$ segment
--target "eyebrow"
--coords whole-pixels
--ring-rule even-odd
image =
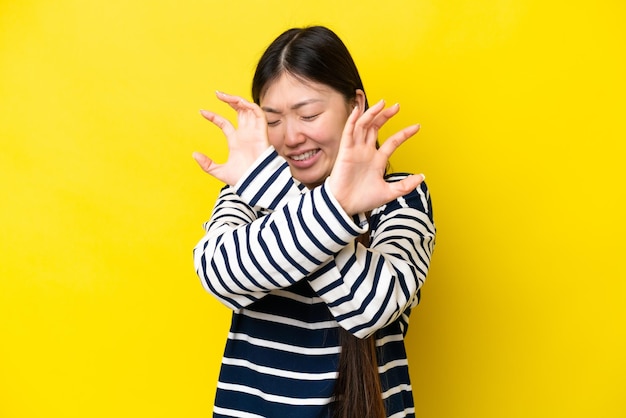
[[[317,99],[314,98],[310,99],[304,100],[295,104],[290,107],[291,110],[296,110],[306,105],[322,101],[322,99]],[[281,114],[281,112],[276,109],[272,108],[268,106],[262,106],[261,109],[266,112],[270,113]]]

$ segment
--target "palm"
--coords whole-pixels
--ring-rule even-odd
[[[246,171],[267,148],[269,144],[267,133],[267,123],[264,113],[256,104],[248,102],[239,97],[218,93],[218,98],[228,104],[237,111],[237,129],[228,120],[212,112],[202,111],[202,115],[221,129],[227,139],[228,145],[228,154],[227,161],[221,164],[217,163],[207,156],[197,152],[192,155],[203,170],[217,179],[227,184],[232,185],[236,184]]]

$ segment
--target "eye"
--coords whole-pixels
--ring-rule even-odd
[[[277,126],[280,122],[280,119],[273,121],[269,121],[268,119],[267,123],[270,128],[271,127]]]
[[[302,116],[302,120],[307,121],[312,121],[316,119],[321,113],[317,113],[319,114],[316,114],[308,116]]]

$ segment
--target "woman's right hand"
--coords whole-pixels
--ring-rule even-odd
[[[205,110],[201,111],[202,116],[220,128],[226,137],[228,144],[228,157],[226,162],[221,164],[217,163],[207,156],[199,152],[194,152],[192,156],[203,170],[217,179],[231,186],[235,185],[247,170],[269,146],[266,116],[259,106],[240,97],[218,92],[216,94],[218,99],[230,105],[237,113],[237,128],[228,120],[215,113]]]

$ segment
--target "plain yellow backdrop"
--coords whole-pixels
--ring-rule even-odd
[[[196,168],[190,154],[196,149],[220,159],[227,154],[221,133],[197,114],[201,107],[232,116],[231,110],[214,98],[215,89],[248,96],[252,71],[264,47],[285,28],[311,24],[329,25],[345,40],[361,70],[370,101],[400,102],[402,112],[384,128],[383,136],[417,121],[423,129],[392,158],[393,169],[425,173],[432,193],[439,236],[421,307],[414,311],[407,344],[418,416],[423,418],[504,417],[626,417],[626,309],[625,228],[626,5],[621,1],[458,0],[334,1],[224,1],[33,0],[0,2],[0,417],[210,417],[220,359],[229,323],[229,312],[204,292],[193,270],[191,255],[220,185]]]

